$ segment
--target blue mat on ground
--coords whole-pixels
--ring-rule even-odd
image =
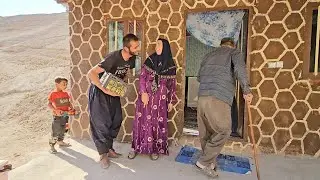
[[[250,162],[248,158],[235,156],[230,155],[226,155],[220,154],[217,159],[217,168],[222,171],[232,172],[240,174],[250,174],[251,172],[251,167]],[[178,162],[186,164],[190,164],[194,165],[197,161],[200,156],[201,152],[200,150],[190,146],[185,146],[183,147],[182,147],[178,155],[175,160]]]

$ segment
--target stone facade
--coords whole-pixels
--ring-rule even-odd
[[[249,23],[248,60],[250,68],[250,80],[254,96],[254,100],[251,106],[256,141],[262,150],[274,153],[303,154],[319,157],[320,153],[320,116],[319,112],[320,104],[320,87],[310,83],[304,76],[304,61],[308,61],[305,55],[308,44],[307,36],[311,31],[308,25],[310,11],[308,7],[318,5],[320,3],[312,3],[308,0],[227,0],[75,0],[69,2],[70,41],[72,94],[76,105],[80,103],[81,117],[72,121],[71,130],[75,137],[90,138],[87,105],[87,92],[89,84],[86,74],[91,67],[97,64],[107,52],[106,27],[106,20],[143,19],[145,24],[145,49],[148,54],[153,51],[157,37],[166,37],[170,42],[174,57],[178,67],[177,86],[177,96],[179,100],[170,114],[169,129],[170,140],[181,137],[183,127],[184,108],[185,58],[185,17],[188,12],[209,11],[233,9],[250,9]],[[137,95],[137,77],[130,76],[129,80],[131,96],[122,99],[124,120],[119,136],[120,141],[130,141],[132,128],[132,122],[134,118],[134,105]],[[267,69],[267,62],[274,60],[283,61],[284,66],[280,69]],[[245,149],[250,145],[245,142],[230,142],[225,146],[231,148]],[[189,143],[186,137],[182,137],[179,142]]]

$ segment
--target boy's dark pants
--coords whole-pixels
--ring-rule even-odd
[[[57,141],[62,141],[64,140],[65,128],[66,124],[68,121],[69,117],[67,116],[54,116],[52,124],[52,133],[51,138],[48,144],[55,145]]]

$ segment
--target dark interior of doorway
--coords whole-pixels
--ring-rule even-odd
[[[238,82],[237,81],[236,86],[235,102],[233,105],[231,114],[234,122],[238,122],[237,123],[232,125],[237,125],[235,129],[236,129],[237,134],[233,134],[232,136],[238,138],[243,138],[244,117],[245,103],[242,97],[242,91],[240,86]],[[184,127],[185,129],[189,129],[196,130],[197,128],[197,108],[193,106],[194,107],[189,107],[187,101],[188,103],[188,94],[189,86],[193,87],[193,84],[190,84],[189,81],[190,78],[194,78],[196,77],[186,76],[185,87],[186,92],[185,93],[184,122]],[[248,28],[249,10],[244,10],[245,12],[243,19],[238,43],[237,44],[237,48],[239,48],[243,53],[245,57],[245,62],[247,58],[247,48]],[[186,37],[191,36],[190,32],[186,32]],[[186,51],[189,51],[188,47],[186,47]]]

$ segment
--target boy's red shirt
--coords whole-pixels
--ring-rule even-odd
[[[64,111],[68,111],[69,110],[71,106],[70,101],[70,96],[67,92],[61,91],[57,91],[55,90],[51,92],[48,97],[49,102],[51,102],[56,109]]]

